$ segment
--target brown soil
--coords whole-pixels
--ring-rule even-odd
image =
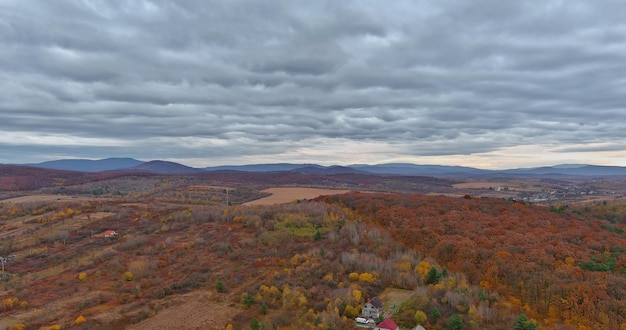
[[[140,323],[130,327],[128,329],[133,330],[156,329],[170,329],[174,330],[191,329],[223,329],[229,322],[240,310],[234,307],[229,307],[225,301],[224,303],[208,301],[206,292],[195,292],[176,297],[176,301],[172,303],[179,305],[165,309],[154,316]]]
[[[509,184],[502,182],[488,182],[482,181],[484,182],[467,182],[463,183],[453,184],[453,187],[457,189],[485,189],[508,186],[507,185]]]
[[[270,196],[249,202],[248,202],[243,205],[269,205],[286,203],[300,199],[310,199],[325,195],[334,195],[348,193],[349,190],[322,189],[316,188],[283,187],[278,187],[276,188],[269,188],[262,191],[271,194]]]
[[[3,200],[0,200],[0,203],[12,203],[16,204],[38,202],[52,202],[57,201],[61,202],[76,201],[87,201],[99,199],[102,200],[102,198],[88,197],[71,196],[59,195],[31,195],[25,196],[12,198]]]

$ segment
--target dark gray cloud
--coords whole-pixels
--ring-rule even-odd
[[[486,0],[472,1],[394,1],[390,3],[354,1],[57,1],[4,1],[0,9],[0,163],[32,162],[64,157],[99,158],[114,156],[177,160],[194,166],[256,162],[372,163],[390,161],[434,162],[497,167],[520,166],[529,149],[529,166],[568,161],[626,165],[626,156],[619,147],[626,144],[626,78],[626,25],[622,23],[626,8],[618,1],[553,1],[535,2]]]

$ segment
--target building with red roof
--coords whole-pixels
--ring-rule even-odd
[[[395,322],[390,318],[388,318],[386,319],[375,327],[374,330],[399,330],[399,328]]]

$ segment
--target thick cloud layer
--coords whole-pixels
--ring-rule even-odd
[[[536,2],[487,0],[471,1],[252,1],[23,1],[0,1],[0,163],[19,163],[61,158],[100,158],[126,155],[140,159],[170,159],[194,166],[273,162],[311,162],[330,164],[397,162],[456,164],[495,168],[575,162],[626,165],[626,52],[626,9],[620,1],[548,1]]]

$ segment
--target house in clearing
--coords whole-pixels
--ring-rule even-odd
[[[118,234],[115,231],[111,230],[106,230],[104,233],[104,237],[107,238],[111,238],[116,236]]]
[[[377,297],[373,297],[375,298],[368,299],[368,301],[363,305],[361,313],[361,316],[367,318],[378,319],[382,313],[383,308],[383,304]]]
[[[395,322],[390,318],[388,318],[386,319],[375,327],[374,330],[399,330],[399,328]]]

